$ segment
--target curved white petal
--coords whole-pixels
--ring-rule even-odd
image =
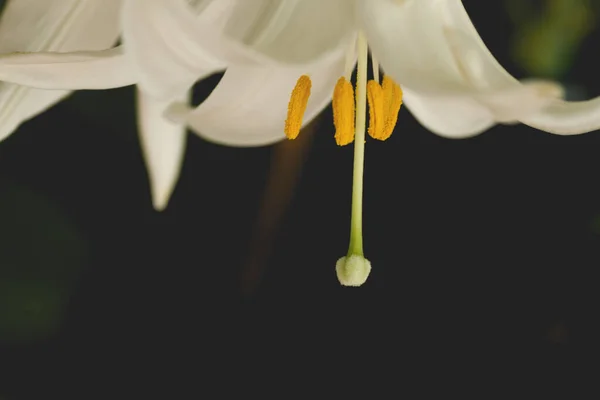
[[[570,102],[558,100],[554,101],[534,115],[522,119],[523,123],[535,128],[551,133],[563,135],[570,135],[586,133],[600,129],[600,97],[596,97],[587,101]]]
[[[309,65],[319,58],[327,58],[353,31],[354,21],[351,17],[354,11],[353,0],[329,0],[325,2],[314,0],[215,0],[201,3],[202,7],[194,8],[184,0],[131,0],[126,3],[123,15],[124,43],[138,70],[142,89],[158,98],[169,99],[193,85],[197,80],[233,65],[265,65],[272,66]]]
[[[557,99],[563,96],[563,88],[554,83],[543,81],[533,81],[529,82],[522,82],[515,86],[502,89],[495,89],[488,91],[482,90],[473,96],[479,103],[483,105],[491,112],[494,117],[495,121],[508,124],[519,122],[525,118],[534,115]]]
[[[142,151],[148,172],[153,205],[156,210],[161,211],[166,207],[179,177],[185,152],[187,134],[185,125],[175,123],[166,119],[163,115],[168,103],[163,101],[158,101],[138,90],[137,97],[138,129]],[[181,101],[187,101],[188,95],[181,99]]]
[[[537,113],[561,94],[555,85],[542,82],[531,82],[502,90],[482,91],[471,96],[455,96],[425,95],[404,87],[404,102],[418,121],[431,131],[441,136],[452,138],[467,138],[481,133],[499,122],[510,124]]]
[[[391,0],[359,0],[357,15],[361,16],[360,23],[368,38],[370,47],[386,72],[394,77],[400,84],[425,94],[453,93],[466,90],[466,83],[455,61],[455,56],[451,50],[444,29],[444,11],[440,4],[445,1],[433,0],[406,0],[402,2]]]
[[[600,129],[600,96],[587,101],[569,102],[556,99],[549,101],[547,105],[534,113],[529,113],[520,118],[521,122],[538,129],[551,133],[567,135],[584,133]],[[460,26],[463,31],[458,40],[465,42],[470,39],[473,43],[461,46],[463,50],[467,49],[465,63],[468,67],[471,78],[481,84],[485,83],[492,86],[501,85],[507,85],[516,81],[495,59],[476,32],[462,3],[457,0],[447,1],[449,15],[454,27]]]
[[[19,52],[68,52],[106,49],[114,45],[119,33],[119,25],[118,14],[123,0],[43,0],[12,0],[7,3],[0,20],[0,54]],[[52,91],[28,88],[0,82],[0,140],[4,139],[24,121],[42,112],[66,96],[69,92],[57,90]]]
[[[444,21],[446,33],[450,33],[449,38],[452,46],[456,46],[456,52],[460,52],[463,64],[461,67],[470,80],[474,82],[476,86],[491,87],[515,86],[520,82],[504,69],[489,50],[479,35],[463,5],[461,0],[446,0],[441,3],[445,17]]]
[[[41,89],[65,89],[69,90],[86,89],[107,89],[136,84],[136,77],[133,69],[123,53],[123,48],[119,46],[111,49],[92,52],[53,53],[16,53],[5,55],[0,55],[0,81],[4,81]]]
[[[514,123],[535,115],[563,94],[560,86],[551,82],[519,82],[500,66],[480,38],[460,0],[408,0],[401,2],[386,0],[362,0],[360,7],[365,12],[364,25],[371,40],[371,45],[388,73],[402,83],[407,92],[406,105],[424,125],[440,135],[452,137],[468,137],[482,132],[497,122]]]
[[[253,1],[239,1],[237,5],[233,10],[224,31],[225,35],[241,42],[272,59],[288,64],[302,64],[309,63],[333,50],[355,30],[355,11],[354,0],[255,0]]]
[[[361,20],[368,37],[370,46],[382,64],[385,71],[390,74],[402,84],[422,93],[448,95],[467,95],[486,90],[500,90],[520,87],[520,82],[513,77],[500,65],[489,51],[478,34],[460,0],[405,0],[401,2],[392,0],[360,0],[358,4],[363,16]]]
[[[118,15],[122,4],[122,0],[9,0],[0,19],[0,53],[7,53],[23,51],[29,52],[49,51],[47,52],[100,50],[112,46],[118,37],[120,27]]]
[[[185,0],[130,0],[125,3],[122,16],[123,24],[123,40],[126,51],[136,68],[141,89],[157,98],[171,100],[190,88],[196,81],[225,68],[224,54],[212,54],[210,44],[217,48],[221,47],[219,26],[223,25],[223,20],[228,16],[233,2],[228,0],[210,2],[208,9],[203,8],[200,16],[195,15]],[[223,42],[222,48],[225,53],[230,48]],[[207,15],[206,19],[201,19],[203,12]]]
[[[405,87],[403,89],[403,101],[406,107],[409,108],[414,117],[426,128],[430,131],[438,135],[449,138],[465,138],[474,136],[481,133],[490,128],[495,124],[494,118],[490,112],[472,99],[468,98],[452,99],[435,96],[422,95]]]
[[[231,146],[256,146],[270,144],[284,138],[284,127],[290,95],[299,77],[304,74],[310,75],[312,82],[312,90],[304,117],[304,124],[308,123],[322,111],[330,102],[336,81],[344,74],[348,46],[342,46],[327,59],[306,67],[282,68],[234,65],[228,68],[220,82],[209,97],[194,110],[186,114],[179,111],[179,119],[183,118],[197,134],[210,141]]]

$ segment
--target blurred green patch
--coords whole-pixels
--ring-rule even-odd
[[[599,6],[596,1],[584,0],[541,0],[535,1],[513,0],[505,0],[507,10],[515,26],[511,47],[512,55],[516,63],[530,74],[534,76],[561,79],[571,66],[585,38],[595,27]]]
[[[592,233],[600,236],[600,214],[597,214],[591,218],[589,225],[589,227]]]
[[[58,331],[65,303],[65,290],[53,282],[6,280],[0,283],[0,339],[4,342],[20,342],[33,340],[48,336]]]
[[[43,196],[27,189],[10,184],[3,184],[0,189],[0,342],[23,342],[42,339],[57,332],[63,319],[66,306],[73,287],[85,262],[86,244],[73,226],[64,215]]]

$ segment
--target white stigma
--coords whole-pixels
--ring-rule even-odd
[[[371,263],[365,257],[354,254],[349,256],[340,258],[336,264],[336,271],[339,282],[343,285],[357,287],[365,283],[371,271]]]

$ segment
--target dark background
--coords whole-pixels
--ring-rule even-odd
[[[560,385],[571,398],[594,377],[593,357],[598,335],[596,270],[600,261],[599,133],[562,138],[522,126],[498,126],[470,140],[446,140],[426,131],[402,108],[396,132],[387,142],[367,141],[365,176],[364,221],[365,254],[373,264],[372,274],[363,288],[341,288],[334,273],[335,261],[347,252],[352,172],[352,147],[336,147],[329,107],[299,141],[262,148],[229,148],[211,144],[190,133],[182,175],[167,211],[158,214],[151,207],[148,183],[136,134],[132,88],[99,92],[81,91],[24,125],[0,145],[0,369],[0,399],[89,398],[133,398],[156,395],[200,397],[217,383],[221,394],[234,390],[255,393],[282,385],[282,397],[306,387],[319,396],[321,382],[340,389],[368,384],[370,391],[390,386],[398,396],[440,390],[448,395],[463,394],[486,382],[484,393],[496,394],[519,382],[534,390],[511,395],[535,397]],[[531,73],[510,54],[519,26],[500,2],[464,1],[484,40],[505,66],[519,78]],[[555,76],[571,88],[570,95],[588,98],[600,94],[597,54],[598,29],[583,38],[564,70]],[[218,81],[218,75],[198,84],[195,102],[206,96]],[[544,2],[530,2],[538,13]]]

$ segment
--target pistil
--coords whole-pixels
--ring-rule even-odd
[[[343,286],[361,286],[367,279],[371,269],[371,264],[364,256],[363,248],[362,223],[363,182],[364,168],[365,133],[366,127],[368,47],[364,34],[360,32],[358,38],[358,57],[356,91],[355,134],[354,149],[354,159],[350,240],[347,256],[340,258],[336,264],[336,271],[338,279]]]

